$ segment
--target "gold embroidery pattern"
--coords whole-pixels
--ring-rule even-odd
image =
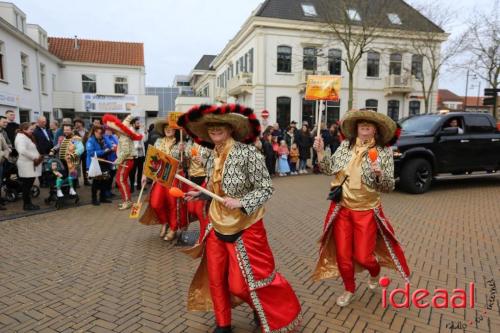
[[[377,226],[391,257],[392,261],[393,261],[397,268],[397,269],[403,278],[407,283],[410,283],[409,277],[406,274],[400,262],[395,254],[391,244],[387,238],[380,224],[381,223],[383,224],[385,229],[389,231],[390,231],[388,228],[384,218],[380,215],[380,211],[378,209],[374,209],[376,218],[377,220]]]

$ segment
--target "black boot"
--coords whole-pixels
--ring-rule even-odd
[[[217,326],[215,330],[214,329],[213,333],[232,333],[232,329],[231,326],[227,326],[223,327]]]

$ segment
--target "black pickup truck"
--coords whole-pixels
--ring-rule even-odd
[[[493,117],[489,114],[469,112],[449,112],[447,113],[432,113],[410,117],[401,121],[402,133],[399,139],[393,148],[395,167],[395,177],[399,179],[399,187],[404,191],[416,194],[423,193],[429,190],[433,179],[436,175],[450,173],[454,175],[467,174],[478,171],[495,172],[500,169],[500,132]]]

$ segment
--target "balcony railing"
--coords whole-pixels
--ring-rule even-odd
[[[252,89],[252,73],[240,73],[228,81],[228,88],[227,90],[229,95],[233,96],[237,96],[242,94],[245,93],[250,93]]]
[[[387,95],[395,93],[407,93],[413,91],[413,79],[411,75],[396,75],[390,74],[392,75],[387,76],[385,81],[385,85],[384,89],[386,94]]]

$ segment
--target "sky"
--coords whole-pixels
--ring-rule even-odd
[[[27,22],[38,24],[47,31],[49,36],[60,37],[74,37],[76,34],[79,38],[137,42],[145,43],[146,86],[170,86],[176,74],[189,74],[203,54],[218,54],[238,31],[245,21],[263,0],[94,0],[78,1],[56,0],[12,0],[27,16]],[[450,32],[457,31],[462,28],[467,15],[476,8],[486,8],[491,5],[492,0],[438,0],[456,10],[456,21]],[[441,75],[439,87],[450,90],[460,95],[465,93],[466,73],[455,70]],[[469,95],[477,95],[477,85],[472,88],[474,82],[469,83]],[[413,0],[417,3],[424,0]]]

